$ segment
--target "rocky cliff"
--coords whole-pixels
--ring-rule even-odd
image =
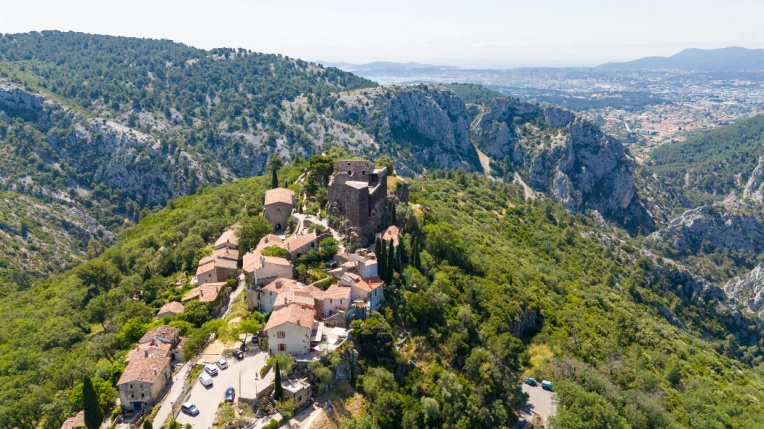
[[[761,263],[746,275],[736,277],[728,281],[724,288],[729,297],[738,301],[749,311],[756,313],[760,316],[764,316],[764,263]]]
[[[747,182],[744,190],[743,197],[759,203],[764,203],[764,157],[760,157],[757,165],[752,172]]]

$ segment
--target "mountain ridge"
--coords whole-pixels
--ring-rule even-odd
[[[741,47],[726,47],[728,48],[710,49],[687,48],[669,57],[653,56],[625,62],[610,62],[596,66],[596,68],[611,70],[669,69],[701,70],[708,71],[731,71],[760,70],[764,69],[764,49],[749,49]]]

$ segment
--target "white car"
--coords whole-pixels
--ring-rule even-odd
[[[207,373],[211,376],[216,376],[218,373],[217,367],[213,364],[206,364],[204,368]]]
[[[217,366],[222,370],[223,370],[228,368],[228,364],[226,360],[227,359],[222,358],[216,362]]]

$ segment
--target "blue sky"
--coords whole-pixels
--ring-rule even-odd
[[[764,13],[764,1],[651,0],[631,1],[578,0],[498,1],[494,0],[442,1],[392,0],[385,1],[305,0],[240,1],[232,0],[201,1],[137,0],[128,1],[88,0],[0,0],[0,32],[9,33],[49,29],[81,31],[93,33],[170,39],[203,48],[222,47],[242,47],[261,52],[272,52],[310,60],[341,61],[360,63],[374,61],[409,61],[475,67],[594,65],[602,62],[628,60],[650,55],[670,55],[686,47],[712,48],[736,45],[754,48],[764,48],[764,26],[759,22]]]

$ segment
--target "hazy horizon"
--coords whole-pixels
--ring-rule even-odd
[[[708,49],[735,46],[764,48],[764,29],[755,18],[764,14],[764,3],[738,0],[721,3],[709,1],[666,1],[648,0],[636,6],[632,3],[597,0],[585,0],[571,4],[562,0],[549,0],[544,8],[516,1],[480,0],[466,5],[452,0],[416,3],[394,0],[385,3],[336,0],[319,3],[300,0],[279,3],[224,0],[211,4],[197,0],[182,2],[151,2],[144,0],[124,2],[30,0],[5,5],[0,14],[0,33],[11,33],[48,30],[76,31],[109,35],[168,39],[200,48],[231,47],[285,55],[312,61],[362,64],[376,61],[413,62],[470,68],[551,67],[592,66],[607,62],[631,60],[648,56],[669,56],[686,48]],[[744,17],[736,11],[748,10]]]

